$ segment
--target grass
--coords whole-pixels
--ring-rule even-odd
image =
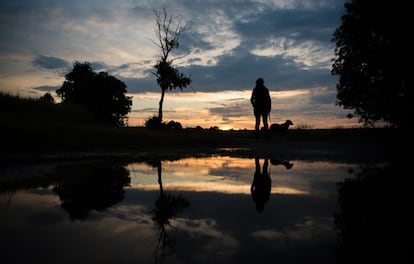
[[[293,129],[284,134],[273,135],[268,139],[254,139],[252,130],[232,130],[228,131],[190,128],[175,130],[160,129],[156,130],[143,127],[115,127],[97,123],[86,110],[75,106],[46,103],[35,99],[24,98],[0,93],[0,116],[2,124],[1,128],[2,138],[0,145],[0,152],[1,156],[44,153],[81,152],[167,152],[172,150],[191,151],[205,149],[230,148],[249,148],[258,144],[267,145],[283,142],[300,142],[358,144],[368,143],[377,144],[388,143],[393,145],[393,140],[405,138],[411,133],[406,132],[402,138],[399,130],[382,128],[368,129],[361,128],[347,129]]]

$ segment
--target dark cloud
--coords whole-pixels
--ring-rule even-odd
[[[131,112],[142,113],[149,113],[153,112],[158,111],[158,108],[152,107],[154,108],[145,108],[133,110],[131,110]]]
[[[160,88],[157,85],[157,84],[156,80],[154,76],[148,76],[150,77],[140,78],[139,78],[116,77],[120,79],[120,80],[124,82],[127,87],[128,92],[131,93],[152,92],[160,92]]]
[[[47,92],[50,92],[55,91],[61,87],[59,86],[51,86],[43,85],[45,86],[40,86],[32,88],[35,90]]]
[[[238,104],[234,105],[220,107],[217,107],[209,108],[209,110],[212,114],[216,114],[221,116],[224,118],[234,117],[238,117],[242,116],[246,114],[246,107],[244,107]]]
[[[264,12],[259,15],[254,14],[243,21],[236,21],[234,27],[237,32],[242,36],[244,40],[248,40],[256,42],[268,37],[288,37],[298,41],[313,40],[313,41],[322,42],[331,41],[333,30],[340,24],[340,19],[343,9],[341,5],[329,7],[318,9],[283,9],[269,10]]]
[[[32,64],[32,65],[49,70],[67,70],[71,65],[70,63],[65,60],[56,57],[40,55],[33,59]]]
[[[253,88],[257,77],[263,77],[268,88],[272,90],[285,90],[300,89],[324,86],[334,87],[337,79],[332,75],[328,69],[304,69],[300,67],[290,59],[279,56],[271,57],[258,56],[241,50],[235,49],[234,53],[230,55],[224,55],[219,58],[217,65],[213,66],[194,65],[178,68],[184,73],[192,77],[192,84],[184,91],[189,91],[210,92],[228,90],[241,90]],[[126,83],[129,92],[159,92],[155,77],[149,72],[146,77],[140,78],[127,78],[119,77]]]
[[[260,76],[264,78],[267,86],[272,90],[287,90],[321,86],[332,86],[335,80],[331,75],[329,69],[305,69],[301,68],[289,58],[282,58],[281,56],[269,57],[259,56],[249,53],[242,49],[236,49],[231,55],[224,55],[219,58],[219,61],[215,67],[197,65],[185,67],[184,71],[189,73],[193,79],[193,86],[198,91],[214,91],[251,88],[253,87],[256,79]]]
[[[93,69],[97,72],[104,71],[108,71],[107,68],[108,70],[108,65],[106,65],[106,63],[98,61],[94,61],[89,63],[91,64],[91,65]]]
[[[336,90],[332,89],[322,89],[324,90],[320,91],[311,92],[310,103],[313,104],[334,104],[336,99]]]

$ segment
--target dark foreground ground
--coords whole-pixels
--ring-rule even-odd
[[[266,138],[262,135],[257,139],[253,136],[253,130],[226,131],[205,129],[153,130],[141,127],[117,128],[94,126],[76,127],[72,129],[66,125],[60,127],[30,126],[27,130],[22,123],[22,127],[6,128],[2,141],[0,155],[2,163],[57,159],[115,158],[136,160],[151,157],[162,159],[175,159],[190,156],[217,155],[248,156],[266,156],[291,160],[297,159],[308,160],[314,160],[380,162],[398,158],[406,158],[409,154],[409,147],[411,129],[404,130],[387,128],[327,129],[292,129],[285,133],[273,134]]]

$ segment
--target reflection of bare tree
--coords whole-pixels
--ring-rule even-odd
[[[11,191],[7,191],[6,193],[7,197],[7,206],[10,206],[11,202],[11,199],[14,194],[15,193]]]
[[[160,190],[160,194],[158,198],[155,203],[154,214],[153,219],[159,227],[160,231],[159,237],[157,241],[155,256],[155,263],[164,263],[166,259],[167,255],[167,250],[173,248],[175,244],[175,241],[169,237],[165,227],[170,224],[170,220],[174,217],[184,208],[189,207],[189,201],[180,194],[176,195],[169,194],[165,194],[163,187],[162,178],[162,165],[160,160],[155,160],[150,163],[152,166],[157,168],[158,176],[158,181]]]

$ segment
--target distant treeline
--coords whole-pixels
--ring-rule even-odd
[[[30,98],[13,95],[0,92],[0,116],[2,132],[2,142],[1,146],[4,150],[16,151],[25,150],[37,151],[47,149],[52,151],[69,150],[74,147],[83,150],[105,144],[117,144],[116,142],[119,137],[116,133],[119,129],[113,126],[101,123],[95,119],[93,114],[82,107],[77,105],[55,103],[39,98]]]
[[[149,129],[145,127],[121,127],[97,121],[92,113],[80,106],[66,103],[55,103],[48,100],[44,100],[44,96],[37,98],[29,98],[0,92],[0,113],[2,140],[0,144],[1,153],[41,152],[85,151],[140,150],[154,149],[159,147],[218,146],[239,145],[235,137],[217,129],[202,129],[201,127],[192,129],[182,129],[178,122],[170,122],[165,124],[165,129]]]
[[[49,123],[51,122],[76,124],[83,123],[97,123],[94,120],[93,115],[84,108],[80,106],[68,104],[56,104],[48,100],[44,100],[45,97],[36,98],[24,97],[17,95],[13,95],[0,92],[0,108],[1,122],[3,123],[13,124],[24,123],[28,125],[32,123],[36,125],[41,125],[45,122]]]

